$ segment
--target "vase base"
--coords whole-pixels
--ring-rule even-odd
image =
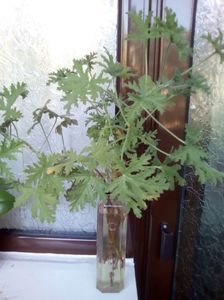
[[[124,285],[123,281],[122,283],[117,282],[117,284],[115,281],[112,285],[108,285],[108,282],[100,281],[98,282],[97,283],[97,289],[103,293],[118,293],[122,290],[124,289]]]

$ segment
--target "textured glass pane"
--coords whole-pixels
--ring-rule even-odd
[[[49,152],[49,147],[40,128],[35,128],[30,136],[27,136],[27,130],[31,125],[33,110],[44,105],[48,99],[53,100],[49,106],[58,113],[62,113],[62,106],[59,102],[60,94],[55,88],[46,86],[47,77],[49,73],[63,67],[71,67],[73,58],[80,58],[91,52],[102,52],[105,46],[112,54],[116,55],[117,0],[62,0],[11,0],[1,2],[0,19],[0,87],[18,81],[23,81],[27,83],[30,93],[21,106],[20,109],[26,117],[18,126],[19,135],[35,146]],[[95,220],[96,214],[95,209],[89,206],[77,213],[69,213],[67,202],[63,200],[57,211],[56,223],[50,225],[41,223],[37,220],[32,219],[30,211],[30,204],[26,207],[16,210],[1,218],[0,219],[0,228],[9,228],[52,231],[96,231]],[[85,122],[85,117],[82,106],[71,112],[78,121],[80,127],[69,129],[64,137],[64,142],[67,148],[73,148],[80,151],[88,142],[84,126]],[[32,154],[27,151],[19,157],[18,162],[11,164],[14,170],[21,178],[22,174],[21,169],[33,160]],[[61,139],[56,137],[53,132],[49,137],[52,151],[62,151],[63,144]],[[48,134],[52,126],[51,122],[44,120],[44,126]]]
[[[189,183],[183,203],[182,210],[183,223],[180,229],[180,246],[179,250],[176,277],[175,299],[219,300],[224,299],[224,221],[224,186],[220,185],[215,187],[207,183],[203,190],[194,185],[190,172],[188,173]],[[216,57],[210,60],[201,66],[201,71],[208,79],[211,85],[212,90],[211,95],[207,97],[203,94],[199,94],[191,98],[190,113],[190,122],[202,125],[207,131],[207,138],[206,142],[210,153],[210,164],[214,166],[220,170],[224,171],[224,91],[223,87],[224,77],[224,66],[220,64],[220,59]],[[195,49],[194,59],[195,63],[206,55],[213,50],[199,37],[209,31],[216,35],[219,27],[224,33],[224,2],[220,0],[199,0],[197,9],[196,22]]]

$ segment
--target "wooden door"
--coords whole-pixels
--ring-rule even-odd
[[[177,188],[174,192],[165,192],[157,202],[149,203],[148,208],[143,214],[142,219],[137,219],[132,215],[130,218],[130,227],[132,240],[139,300],[166,300],[171,299],[172,286],[176,240],[176,234],[179,212],[179,203],[181,195],[181,190]],[[128,21],[126,11],[137,11],[141,10],[146,16],[150,10],[154,11],[154,15],[162,17],[166,6],[172,8],[176,13],[179,21],[187,30],[187,37],[191,42],[194,25],[194,17],[196,9],[196,1],[192,0],[186,1],[172,0],[174,1],[152,0],[123,0],[120,5],[121,18],[120,35],[120,58],[121,62],[132,67],[139,75],[144,73],[143,59],[144,55],[142,45],[137,42],[126,41],[125,38],[131,29],[131,25]],[[183,139],[184,131],[184,125],[187,119],[188,103],[187,99],[181,98],[176,100],[176,105],[170,108],[162,115],[157,115],[158,119],[178,136]],[[155,81],[158,78],[161,58],[163,51],[163,44],[158,40],[149,42],[149,73]],[[168,224],[168,229],[171,239],[173,233],[173,240],[168,242],[171,254],[168,253],[166,258],[162,259],[160,255],[161,239],[161,226],[163,223]],[[171,147],[175,147],[179,144],[167,136],[161,128],[157,128],[160,140],[162,139],[160,146],[165,151]],[[168,58],[168,62],[166,68],[168,76],[174,71],[174,65],[177,61],[177,55],[175,50],[171,50]],[[145,130],[152,127],[156,128],[152,121],[148,121],[145,125]],[[190,60],[183,63],[181,67],[184,69],[192,62]]]

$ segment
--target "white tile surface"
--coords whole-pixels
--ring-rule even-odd
[[[88,300],[121,300],[137,300],[137,296],[134,272],[134,265],[132,259],[126,259],[126,277],[125,288],[122,292],[114,294],[103,294],[95,288],[96,270],[95,256],[62,255],[52,254],[36,254],[30,253],[0,252],[0,300]]]

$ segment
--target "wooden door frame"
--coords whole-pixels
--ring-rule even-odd
[[[137,220],[131,213],[130,218],[131,237],[132,237],[136,277],[139,300],[166,300],[171,299],[173,278],[175,262],[175,250],[172,257],[163,261],[160,259],[161,223],[166,221],[169,225],[169,230],[174,233],[175,238],[177,235],[177,229],[179,214],[179,206],[181,191],[178,187],[175,191],[170,191],[163,194],[160,198],[158,202],[149,203],[147,210],[143,212],[143,217]],[[121,25],[120,42],[120,62],[133,68],[138,75],[144,74],[144,66],[142,60],[144,55],[142,46],[137,42],[127,42],[125,39],[132,27],[128,22],[126,11],[142,11],[146,16],[149,10],[153,11],[155,15],[162,17],[164,9],[164,0],[122,0],[121,12],[123,16]],[[188,103],[185,98],[180,98],[175,105],[161,116],[155,116],[165,125],[170,125],[175,134],[181,138],[184,138],[184,127],[187,119]],[[160,40],[150,42],[148,46],[149,60],[150,62],[148,67],[150,76],[155,80],[158,78],[162,51],[163,47]],[[160,145],[161,149],[165,150],[169,147],[177,147],[178,143],[165,134],[161,128],[157,128],[153,122],[149,121],[144,125],[146,131],[153,127],[157,129],[159,138],[163,141]],[[192,41],[196,7],[196,0],[189,0],[186,5],[190,12],[189,28],[187,30],[189,34],[188,38]],[[173,52],[168,63],[170,68],[177,60],[177,53]],[[191,65],[191,61],[187,60],[181,67],[184,69]],[[176,247],[176,241],[174,238],[174,250]],[[140,154],[145,149],[139,149]]]

